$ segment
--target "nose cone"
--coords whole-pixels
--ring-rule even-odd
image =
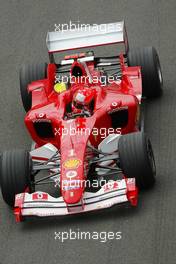
[[[83,165],[81,160],[77,158],[70,158],[63,162],[62,168],[62,172],[61,189],[63,198],[66,204],[73,204],[77,203],[81,200],[84,190],[84,180]]]
[[[88,163],[87,159],[85,159],[87,144],[89,137],[89,133],[78,133],[80,127],[89,129],[91,131],[95,123],[96,118],[93,116],[89,118],[79,118],[71,120],[65,121],[63,119],[62,123],[63,127],[69,131],[72,127],[77,133],[70,133],[63,135],[60,139],[61,165],[61,174],[60,179],[61,187],[60,185],[62,195],[64,200],[67,204],[75,204],[79,202],[82,198],[85,187],[85,178],[86,170]]]
[[[77,190],[73,189],[71,190],[67,190],[63,192],[63,198],[66,204],[74,204],[78,203],[81,199],[82,198],[83,190],[81,189]]]

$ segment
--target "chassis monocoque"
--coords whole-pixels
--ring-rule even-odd
[[[33,141],[31,151],[19,150],[6,151],[2,153],[1,172],[1,186],[3,199],[9,205],[13,207],[17,222],[28,216],[41,216],[64,215],[78,213],[110,207],[115,204],[127,202],[136,207],[138,198],[138,190],[148,188],[154,185],[156,172],[154,158],[151,143],[144,131],[143,112],[143,100],[159,96],[162,91],[162,75],[158,56],[156,50],[152,47],[129,49],[124,22],[112,23],[110,29],[105,32],[91,30],[82,32],[48,32],[47,40],[50,62],[22,66],[20,73],[20,86],[22,101],[26,112],[25,123]],[[92,51],[67,56],[57,64],[54,58],[55,52],[119,43],[123,43],[125,50],[118,55],[111,57],[96,57]],[[91,105],[77,109],[74,103],[75,94],[79,95],[78,101],[88,98],[91,90]],[[62,81],[64,76],[68,77],[66,82]],[[74,82],[69,81],[74,76]],[[45,189],[49,184],[50,190]],[[96,84],[94,80],[96,76]]]

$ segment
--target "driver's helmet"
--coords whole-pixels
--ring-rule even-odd
[[[73,96],[73,105],[76,109],[83,110],[81,109],[88,110],[93,110],[92,107],[94,99],[94,95],[95,91],[92,89],[88,87],[83,87],[85,88],[79,89],[77,90]]]

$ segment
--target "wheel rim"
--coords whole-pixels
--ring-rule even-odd
[[[154,157],[152,146],[149,140],[147,142],[147,151],[149,159],[149,161],[151,165],[152,170],[154,175],[156,175],[156,167]]]
[[[162,87],[163,83],[163,79],[161,69],[160,63],[158,55],[156,55],[157,63],[157,69],[159,81]]]
[[[158,67],[158,72],[159,80],[161,84],[163,83],[162,72],[161,74],[161,69],[162,68]]]

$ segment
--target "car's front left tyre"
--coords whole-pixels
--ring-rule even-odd
[[[136,185],[137,185],[139,189],[147,189],[153,186],[155,182],[156,169],[154,157],[151,143],[149,139],[144,132],[135,132],[135,133],[125,134],[127,135],[122,135],[119,140],[118,149],[119,153],[120,165],[122,171],[127,178],[135,178],[136,180]]]

